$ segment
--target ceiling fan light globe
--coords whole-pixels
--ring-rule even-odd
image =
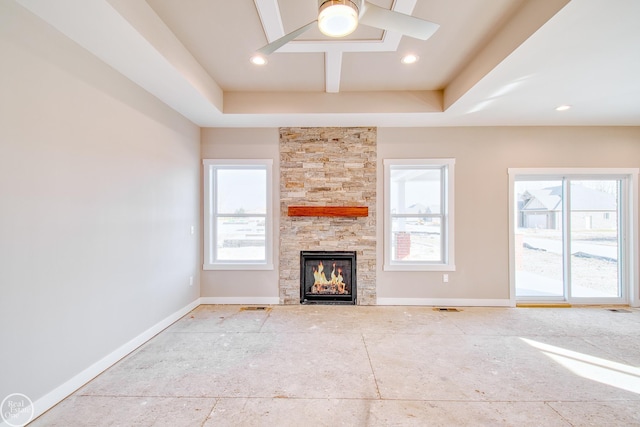
[[[318,20],[318,26],[320,31],[324,34],[331,37],[342,37],[352,33],[357,28],[358,22],[358,11],[357,7],[352,1],[346,0],[331,0],[325,2],[321,5]]]

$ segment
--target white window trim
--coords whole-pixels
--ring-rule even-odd
[[[454,209],[454,194],[455,158],[442,158],[438,159],[383,159],[384,171],[384,261],[383,270],[388,271],[455,271],[454,244],[455,240],[454,225],[455,214]],[[404,261],[392,261],[392,248],[390,200],[390,172],[391,166],[427,166],[429,165],[446,166],[445,180],[446,178],[445,206],[441,206],[444,211],[444,228],[445,236],[444,247],[445,263],[428,263],[417,261],[412,262]]]
[[[204,253],[203,270],[273,270],[273,198],[273,159],[205,159],[203,171],[204,189],[203,193]],[[266,170],[266,206],[265,229],[265,261],[211,262],[214,227],[212,223],[212,212],[213,208],[211,166],[232,166],[245,167],[250,165],[264,166]]]
[[[628,265],[622,273],[626,275],[627,285],[622,294],[629,297],[621,299],[623,303],[627,303],[635,307],[640,307],[640,274],[638,258],[639,250],[638,194],[639,184],[639,169],[635,168],[508,168],[509,184],[509,268],[510,298],[512,307],[516,305],[515,256],[514,252],[516,215],[514,207],[514,188],[516,179],[533,179],[540,178],[549,179],[569,177],[573,179],[593,179],[595,175],[599,179],[611,178],[615,179],[626,178],[627,184],[624,190],[627,197],[627,202],[622,212],[623,218],[623,227],[627,228],[629,239],[623,238],[626,252],[623,262]],[[586,303],[589,299],[579,298]],[[612,299],[608,299],[605,303],[611,303]],[[598,303],[594,299],[592,303]]]

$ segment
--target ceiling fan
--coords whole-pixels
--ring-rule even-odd
[[[269,55],[287,43],[293,40],[308,30],[317,23],[320,30],[323,34],[333,37],[343,37],[353,32],[357,27],[358,23],[380,29],[392,31],[418,39],[426,40],[434,34],[439,27],[438,24],[377,6],[365,0],[318,0],[319,12],[317,19],[278,39],[260,48],[257,53],[264,55]]]

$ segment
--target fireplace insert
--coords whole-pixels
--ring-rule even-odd
[[[356,251],[301,251],[300,262],[301,267],[300,272],[301,304],[348,304],[355,305],[357,295],[356,288]]]

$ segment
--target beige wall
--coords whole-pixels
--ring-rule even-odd
[[[383,271],[383,198],[378,196],[377,209],[380,215],[377,224],[377,297],[384,299],[401,299],[408,304],[412,301],[462,299],[488,304],[509,299],[508,194],[508,168],[541,167],[613,167],[640,168],[640,127],[471,127],[466,128],[378,128],[378,171],[377,188],[379,196],[383,189],[383,175],[382,160],[386,158],[455,158],[455,242],[456,272],[449,272],[450,283],[442,283],[442,272],[399,272]],[[274,177],[278,178],[278,129],[202,129],[202,152],[204,158],[270,158],[274,160]],[[277,297],[277,272],[222,272],[203,272],[201,296],[226,298]],[[277,190],[274,194],[275,207],[278,199]],[[279,224],[275,224],[276,240]],[[274,190],[280,187],[274,182]]]
[[[378,128],[378,192],[383,190],[382,158],[455,158],[455,257],[457,270],[449,273],[449,283],[442,283],[442,272],[398,272],[382,271],[380,262],[378,276],[378,298],[441,299],[509,299],[508,194],[508,168],[593,167],[640,167],[640,128],[625,128],[583,127],[579,128],[545,127],[471,127],[467,128]],[[383,240],[383,221],[378,221],[379,243]],[[383,259],[383,248],[381,244],[377,246],[379,260]],[[382,216],[383,209],[382,200],[378,197],[378,209]]]
[[[200,191],[200,129],[69,40],[12,2],[0,2],[0,227],[0,400],[11,393],[23,393],[36,401],[159,322],[198,299]],[[189,276],[194,276],[195,284],[189,287]],[[196,226],[195,235],[190,234],[191,224]]]
[[[279,262],[278,252],[279,210],[279,134],[277,128],[253,128],[249,129],[227,128],[206,128],[201,131],[202,147],[202,159],[273,159],[273,195],[272,206],[274,211],[273,220],[274,239],[273,246],[273,265],[277,266]],[[201,278],[201,297],[216,298],[208,301],[236,303],[270,301],[277,303],[279,299],[278,282],[278,271],[276,267],[272,270],[246,271],[203,271]]]

